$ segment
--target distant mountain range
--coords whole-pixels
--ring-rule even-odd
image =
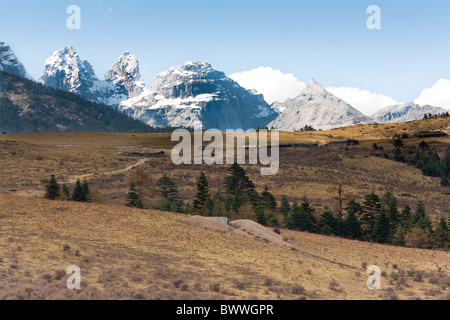
[[[411,102],[406,104],[400,104],[384,108],[378,111],[371,116],[373,120],[379,123],[395,123],[404,122],[423,119],[425,114],[441,114],[449,111],[440,107],[435,107],[427,105],[425,106],[420,106]]]
[[[428,106],[422,107],[411,103],[393,106],[382,109],[370,117],[363,114],[349,104],[329,92],[314,80],[295,98],[282,103],[275,103],[271,106],[265,101],[263,96],[254,91],[247,90],[208,63],[196,62],[187,62],[159,74],[154,80],[150,89],[147,89],[139,71],[139,62],[133,54],[125,51],[105,74],[102,81],[98,79],[90,62],[81,59],[75,49],[70,46],[56,51],[46,60],[43,73],[38,82],[45,86],[72,93],[97,103],[106,105],[153,127],[190,127],[201,126],[205,129],[245,129],[263,127],[274,127],[284,131],[294,131],[309,126],[324,130],[358,124],[400,122],[422,119],[426,113],[436,114],[449,112],[443,108]],[[0,42],[0,71],[32,79],[7,44]],[[42,113],[42,122],[46,122],[47,114]],[[53,108],[64,108],[57,103]],[[3,86],[0,80],[0,91]],[[0,109],[5,107],[0,103]],[[32,96],[39,100],[38,96]]]

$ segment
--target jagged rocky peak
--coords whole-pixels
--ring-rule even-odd
[[[45,85],[59,89],[79,94],[91,100],[98,100],[92,89],[98,80],[92,67],[88,61],[81,60],[77,52],[71,45],[62,49],[56,51],[46,60],[43,73],[39,81]]]
[[[104,78],[105,80],[113,83],[114,85],[123,87],[127,93],[130,98],[139,96],[143,92],[145,88],[145,84],[140,74],[139,68],[139,64],[138,60],[135,55],[128,52],[123,53],[117,60],[106,73]]]
[[[17,58],[14,53],[11,49],[9,45],[4,42],[0,41],[0,70],[8,73],[12,73],[26,78],[33,79],[27,72],[25,68],[21,62]]]
[[[275,118],[276,114],[264,100],[262,95],[256,95],[240,86],[220,71],[215,69],[208,63],[188,61],[159,74],[153,82],[151,90],[147,90],[140,96],[122,103],[119,108],[135,118],[153,126],[192,127],[200,122],[205,129],[245,129],[263,127]]]
[[[381,123],[397,123],[418,120],[422,120],[425,114],[439,114],[444,113],[449,111],[440,107],[436,107],[427,105],[426,106],[422,106],[412,103],[405,103],[386,107],[378,111],[371,116],[376,122]]]
[[[272,107],[280,113],[276,120],[268,125],[273,126],[283,131],[293,131],[303,129],[306,125],[311,126],[317,129],[327,130],[339,127],[349,126],[357,124],[370,123],[374,122],[372,119],[366,116],[341,99],[335,96],[314,80],[311,80],[307,87],[294,99],[290,99],[283,103],[277,103]]]
[[[185,98],[191,96],[195,96],[199,94],[208,94],[215,93],[220,82],[226,82],[229,84],[237,85],[222,72],[213,68],[209,63],[194,61],[189,61],[177,66],[172,67],[168,70],[159,74],[153,82],[151,90],[157,92],[165,97],[180,98]]]
[[[307,86],[302,92],[303,97],[304,96],[309,95],[320,95],[324,94],[326,95],[330,93],[320,84],[316,81],[317,80],[312,79],[311,80]]]

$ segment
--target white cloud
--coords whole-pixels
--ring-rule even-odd
[[[354,107],[366,115],[371,115],[380,109],[385,107],[394,105],[400,103],[390,97],[364,90],[354,87],[330,87],[326,89],[336,96],[340,98]]]
[[[415,103],[422,106],[427,105],[442,107],[448,109],[450,108],[450,80],[446,79],[440,79],[431,87],[423,90],[420,95],[415,101]]]
[[[243,87],[249,90],[253,89],[263,94],[265,99],[268,103],[272,103],[276,101],[283,102],[289,98],[293,98],[299,95],[302,90],[306,87],[306,84],[300,81],[292,74],[285,74],[278,70],[276,70],[270,67],[259,67],[251,70],[233,74],[228,76],[237,82]]]

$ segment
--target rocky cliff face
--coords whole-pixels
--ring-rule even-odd
[[[122,103],[119,108],[133,117],[153,126],[194,127],[199,125],[207,129],[213,128],[221,130],[232,129],[246,129],[264,127],[275,118],[276,114],[264,100],[262,95],[257,95],[241,87],[222,72],[212,68],[210,64],[198,62],[186,62],[158,75],[154,81],[151,89],[146,91],[139,96]]]
[[[27,73],[25,68],[21,62],[17,58],[11,49],[8,44],[0,41],[0,70],[8,73],[12,73],[17,75],[31,79],[33,78]]]
[[[55,52],[51,56],[45,63],[44,71],[39,81],[44,85],[73,93],[78,94],[90,100],[116,107],[123,101],[136,96],[143,92],[145,85],[139,73],[139,64],[135,56],[127,52],[120,57],[105,74],[105,79],[102,81],[98,79],[90,63],[81,59],[76,51],[73,47],[69,46]]]
[[[283,131],[294,131],[302,129],[307,125],[319,129],[326,130],[358,124],[373,123],[374,121],[357,110],[341,99],[336,97],[315,81],[311,80],[307,87],[301,93],[297,98],[290,99],[283,103],[277,103],[272,107],[280,113],[276,120],[268,124]]]
[[[379,123],[397,123],[418,120],[422,120],[425,114],[439,114],[444,113],[449,111],[439,107],[428,106],[420,106],[411,102],[406,104],[401,104],[387,107],[380,110],[371,116],[373,120]]]
[[[126,52],[122,55],[118,59],[105,74],[104,80],[110,82],[115,86],[120,87],[126,93],[129,98],[135,97],[139,95],[143,92],[145,88],[145,84],[140,74],[139,69],[139,63],[135,55],[128,52]]]

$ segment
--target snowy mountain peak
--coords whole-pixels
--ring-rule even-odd
[[[237,85],[234,81],[230,79],[222,72],[213,68],[211,64],[195,61],[189,61],[177,66],[172,67],[168,70],[159,74],[153,82],[151,90],[167,96],[176,96],[183,93],[190,95],[195,95],[202,90],[187,90],[176,92],[173,89],[182,84],[188,85],[196,83],[194,87],[198,86],[198,83],[206,83],[231,82],[235,85]]]
[[[425,114],[439,114],[447,112],[444,108],[430,106],[428,105],[424,106],[420,106],[416,104],[412,103],[405,103],[386,107],[378,111],[370,117],[379,123],[397,123],[418,120],[422,120]]]
[[[106,73],[104,78],[105,80],[111,82],[116,86],[122,87],[126,92],[129,98],[139,96],[143,92],[145,88],[145,84],[140,74],[139,68],[139,64],[138,60],[135,55],[127,51],[123,54],[122,54]]]
[[[302,129],[307,125],[312,126],[316,129],[326,130],[340,127],[349,126],[362,123],[373,123],[374,121],[360,112],[344,101],[330,93],[321,85],[313,79],[297,98],[290,99],[283,103],[277,103],[272,107],[280,113],[276,120],[268,125],[273,126],[283,131],[294,131]]]
[[[9,45],[4,42],[0,41],[0,71],[16,74],[20,76],[32,79],[32,78],[27,72],[25,68],[21,62],[17,58],[11,49]]]
[[[90,90],[98,80],[91,65],[86,61],[82,61],[76,51],[72,46],[69,46],[56,51],[46,60],[44,70],[39,82],[43,83],[44,85],[71,92],[79,94],[86,97],[91,100],[96,100],[95,94]]]
[[[307,87],[303,90],[302,94],[303,96],[310,95],[318,95],[329,94],[329,92],[320,84],[315,80],[313,78],[309,83]]]
[[[154,126],[192,127],[200,123],[207,129],[213,128],[222,130],[231,129],[245,129],[263,127],[275,118],[276,114],[264,100],[262,95],[256,95],[240,86],[220,71],[215,69],[208,63],[189,61],[159,74],[153,82],[151,90],[147,90],[138,97],[124,102],[120,105],[119,109],[148,124]]]

